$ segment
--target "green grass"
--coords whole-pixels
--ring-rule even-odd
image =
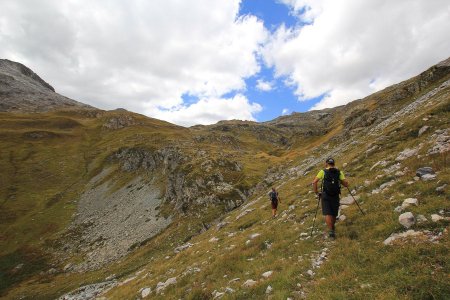
[[[345,169],[352,187],[358,188],[359,202],[367,214],[363,217],[354,204],[345,210],[346,220],[337,224],[338,240],[333,243],[324,240],[319,233],[326,230],[320,212],[316,223],[317,235],[307,240],[301,233],[309,233],[317,203],[306,187],[322,164],[313,167],[307,176],[290,175],[279,181],[261,183],[263,176],[299,165],[304,159],[321,154],[325,143],[331,149],[343,140],[345,115],[342,107],[332,120],[333,127],[323,136],[290,135],[288,146],[276,141],[284,134],[282,129],[265,127],[258,132],[250,121],[244,128],[223,125],[187,129],[135,114],[131,114],[139,124],[117,130],[106,130],[101,124],[119,112],[102,112],[98,117],[80,112],[60,112],[25,115],[0,114],[0,136],[2,140],[0,151],[0,168],[4,182],[0,185],[0,295],[13,299],[20,297],[42,299],[55,298],[82,285],[102,281],[112,273],[122,280],[144,270],[134,281],[110,291],[107,295],[110,299],[135,299],[142,287],[155,287],[158,282],[177,276],[177,284],[164,291],[164,295],[151,295],[157,299],[211,299],[212,292],[230,287],[236,291],[222,299],[262,299],[269,284],[273,287],[273,299],[299,298],[299,292],[305,292],[310,299],[446,299],[450,297],[448,281],[448,222],[416,224],[412,229],[444,233],[438,243],[405,241],[392,246],[384,246],[382,242],[391,234],[404,231],[393,209],[407,198],[418,197],[420,205],[407,210],[427,217],[448,207],[448,195],[437,193],[434,188],[450,181],[447,155],[426,156],[430,136],[436,129],[449,127],[449,101],[444,91],[435,97],[442,100],[415,115],[406,117],[389,126],[381,134],[388,138],[376,143],[381,147],[367,156],[365,152],[376,137],[356,134],[351,137],[361,143],[337,155],[338,164],[348,163]],[[247,202],[253,211],[236,220],[242,209],[228,212],[224,203],[197,205],[190,203],[181,215],[174,213],[174,203],[164,203],[159,209],[161,216],[173,215],[174,221],[164,232],[134,247],[134,251],[123,260],[99,270],[82,274],[46,273],[51,266],[64,267],[51,256],[76,210],[77,201],[90,179],[109,166],[112,172],[103,180],[114,180],[116,189],[123,187],[135,176],[154,176],[163,193],[166,183],[162,170],[150,174],[143,171],[124,173],[110,157],[116,151],[124,146],[154,151],[166,147],[175,147],[189,159],[178,167],[188,186],[201,177],[207,182],[220,176],[242,190],[256,189]],[[403,177],[382,173],[383,167],[369,169],[379,160],[389,160],[392,165],[399,152],[424,142],[420,158],[412,157],[400,163],[408,169]],[[349,105],[354,117],[358,114],[388,108],[382,100],[393,92],[388,89],[366,99]],[[267,192],[269,185],[278,186],[282,199],[279,218],[272,221]],[[416,168],[427,165],[438,171],[438,181],[407,183],[413,179]],[[316,256],[324,247],[328,248],[328,258],[312,278],[305,272],[311,268],[311,256]],[[381,194],[371,195],[372,190],[395,178],[396,184]],[[172,249],[188,241],[195,246],[177,254]],[[392,104],[396,108],[404,106],[418,95],[411,95]],[[240,197],[235,191],[216,196],[224,201]],[[418,138],[416,133],[424,125],[432,126],[429,132]],[[258,280],[257,284],[250,289],[241,286],[248,279]],[[213,167],[209,172],[200,166],[207,158]],[[202,270],[185,276],[180,275],[193,266]],[[269,279],[262,279],[260,274],[269,270],[275,271]],[[230,223],[218,231],[215,225],[219,220]],[[438,85],[442,80],[425,88],[425,92]],[[83,256],[73,256],[71,261],[81,261]],[[254,233],[261,235],[251,240],[249,236]],[[241,171],[235,170],[235,162],[241,166]],[[197,154],[199,149],[205,151],[206,156]],[[230,284],[231,279],[239,277],[239,281]],[[23,268],[15,271],[16,266],[23,263]],[[214,237],[218,237],[218,242],[209,242]],[[372,181],[364,188],[364,180]],[[429,122],[421,119],[429,115]],[[289,205],[296,207],[287,212]],[[35,139],[36,133],[43,135]]]

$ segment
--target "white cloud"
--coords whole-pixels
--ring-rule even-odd
[[[288,108],[284,108],[282,111],[282,115],[288,115],[290,111]]]
[[[220,98],[213,98],[203,99],[193,104],[180,106],[172,109],[166,110],[157,109],[157,111],[149,111],[149,113],[155,115],[161,119],[185,126],[190,126],[198,124],[212,124],[222,120],[230,120],[234,119],[255,121],[254,115],[262,110],[262,107],[256,103],[250,103],[246,97],[240,94],[228,99]]]
[[[0,13],[0,57],[12,59],[26,64],[56,88],[58,92],[75,99],[105,109],[121,107],[140,112],[144,110],[155,112],[162,110],[176,111],[176,107],[185,107],[181,95],[186,94],[203,99],[212,98],[216,99],[230,92],[238,92],[245,89],[244,79],[256,74],[260,68],[257,57],[260,47],[268,37],[262,21],[252,16],[238,17],[240,0],[150,1],[131,1],[109,0],[95,1],[23,0],[2,0]],[[167,119],[179,122],[166,113]]]
[[[311,23],[301,28],[279,28],[264,49],[264,57],[267,64],[275,67],[277,76],[283,75],[289,77],[289,83],[296,87],[296,93],[300,100],[306,100],[325,94],[325,98],[312,109],[320,109],[344,104],[392,84],[416,75],[428,67],[450,56],[450,41],[448,37],[450,25],[450,2],[443,0],[410,0],[389,1],[369,0],[364,1],[354,0],[282,0],[289,5],[302,21]]]
[[[261,79],[260,78],[257,82],[256,88],[261,91],[271,91],[273,88],[273,83],[271,82],[265,81]]]

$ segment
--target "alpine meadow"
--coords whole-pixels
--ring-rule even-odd
[[[221,121],[213,125],[179,126],[122,109],[105,111],[70,99],[56,93],[52,87],[29,68],[19,63],[3,59],[0,63],[0,295],[3,299],[352,299],[449,299],[449,227],[450,73],[450,58],[438,63],[414,77],[343,106],[282,116],[267,122],[239,121]],[[311,183],[330,156],[349,181],[349,190],[343,187],[335,239],[330,239]],[[268,192],[274,186],[280,195],[277,217],[272,217]]]

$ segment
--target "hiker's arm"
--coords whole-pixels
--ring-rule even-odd
[[[315,178],[312,184],[313,184],[313,189],[316,194],[318,194],[318,186],[319,178],[315,177]]]
[[[342,185],[346,187],[350,186],[349,185],[348,181],[345,179],[343,180],[341,180]]]

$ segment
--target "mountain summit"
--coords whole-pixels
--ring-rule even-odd
[[[80,108],[90,108],[90,106],[57,94],[52,86],[46,82],[30,69],[23,64],[5,59],[0,59],[0,112],[44,112],[57,109]]]

